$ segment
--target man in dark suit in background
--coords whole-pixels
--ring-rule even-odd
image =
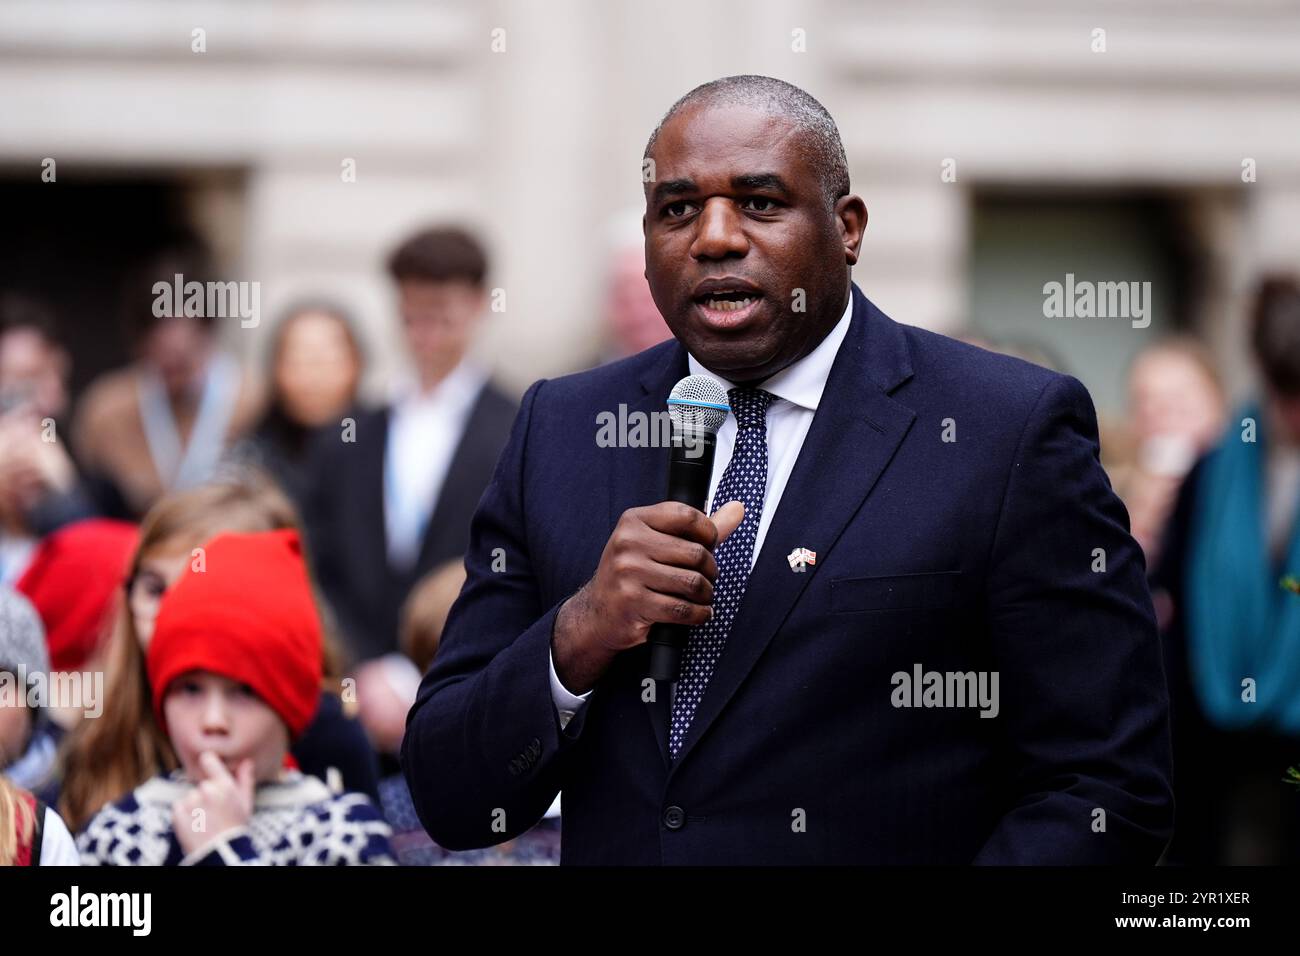
[[[469,522],[507,437],[517,407],[467,354],[488,303],[486,254],[476,239],[459,228],[434,228],[411,236],[392,253],[387,268],[397,285],[402,323],[415,380],[399,388],[391,405],[348,412],[355,423],[351,431],[328,429],[318,438],[312,457],[305,511],[312,556],[322,589],[336,614],[351,658],[365,661],[397,650],[400,607],[415,583],[433,568],[464,553],[468,539]]]
[[[645,237],[649,286],[676,339],[612,365],[531,386],[471,529],[467,580],[409,718],[401,757],[418,813],[435,840],[452,849],[500,842],[528,829],[562,789],[564,863],[1154,863],[1169,837],[1172,818],[1167,693],[1141,554],[1099,463],[1094,406],[1078,380],[891,321],[850,280],[868,214],[861,199],[850,194],[846,159],[833,119],[804,91],[768,77],[731,77],[695,89],[672,108],[647,145]],[[733,415],[719,432],[709,515],[665,501],[666,450],[598,443],[599,415],[659,412],[675,382],[688,373],[711,375],[727,388]],[[646,680],[648,631],[657,621],[693,625],[680,681],[666,688]]]

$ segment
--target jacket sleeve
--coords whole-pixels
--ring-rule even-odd
[[[1143,557],[1128,529],[1128,517],[1099,463],[1096,415],[1087,390],[1074,377],[1058,376],[1045,386],[1026,420],[1006,488],[989,563],[988,594],[994,657],[1000,674],[1001,715],[1013,754],[1007,809],[973,862],[984,864],[1155,864],[1171,834],[1173,817],[1168,693]]]
[[[530,425],[539,405],[544,380],[534,384],[523,397],[506,446],[472,520],[465,561],[467,580],[449,615],[435,662],[424,678],[408,720],[400,757],[418,816],[433,839],[445,849],[460,850],[495,845],[525,832],[541,818],[559,791],[563,758],[580,733],[580,720],[561,730],[549,683],[550,640],[559,605],[543,608],[529,545],[526,491]]]

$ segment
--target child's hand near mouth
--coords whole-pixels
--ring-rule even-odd
[[[241,761],[235,777],[212,751],[205,751],[199,757],[199,767],[204,777],[193,790],[173,805],[173,826],[182,850],[187,856],[206,846],[226,831],[246,826],[252,816],[255,782],[253,761],[247,758]],[[202,810],[201,814],[195,815],[194,810]]]

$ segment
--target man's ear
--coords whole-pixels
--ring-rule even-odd
[[[835,214],[845,251],[846,264],[853,265],[858,261],[860,246],[868,220],[868,212],[864,202],[860,197],[851,194],[840,198],[835,205]]]

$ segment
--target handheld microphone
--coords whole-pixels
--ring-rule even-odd
[[[700,511],[705,511],[715,457],[717,432],[730,412],[725,389],[714,379],[700,375],[690,375],[680,380],[673,388],[667,403],[672,426],[667,500],[684,503]],[[659,623],[652,626],[647,641],[649,648],[648,676],[653,680],[675,682],[680,675],[681,657],[689,636],[689,626]]]

